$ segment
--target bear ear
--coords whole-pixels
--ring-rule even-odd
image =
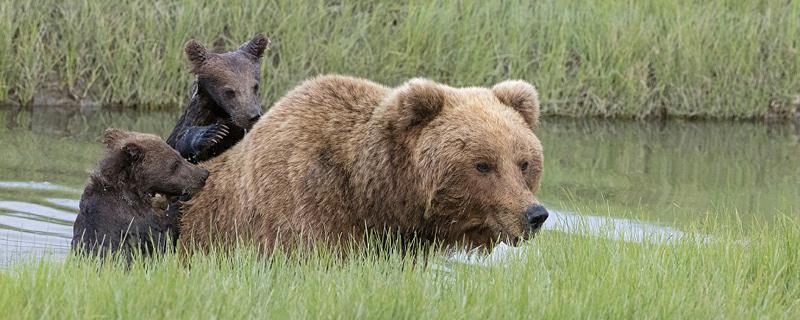
[[[492,88],[493,93],[503,104],[507,105],[520,113],[531,129],[535,130],[538,125],[540,110],[540,106],[538,98],[538,94],[534,86],[524,81],[518,80],[512,80],[499,83]]]
[[[129,136],[129,133],[123,130],[115,128],[109,128],[104,131],[102,143],[109,149],[114,149],[119,143],[121,141]]]
[[[193,39],[187,42],[185,46],[185,52],[192,65],[196,68],[202,65],[206,60],[208,56],[208,52],[206,48],[200,43]]]
[[[244,44],[238,49],[241,51],[247,53],[253,56],[257,59],[261,58],[266,49],[268,48],[271,42],[269,38],[263,33],[259,33],[254,36],[251,40]]]
[[[435,118],[442,111],[447,99],[447,93],[444,87],[432,81],[425,79],[412,79],[396,91],[393,103],[396,108],[397,113],[396,124],[399,129],[406,131],[414,128],[423,126]]]
[[[127,142],[122,148],[122,150],[131,162],[137,161],[142,159],[144,154],[144,150],[142,146],[135,142]]]

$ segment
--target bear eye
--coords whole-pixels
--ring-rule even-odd
[[[235,97],[236,93],[233,89],[225,89],[223,92],[224,96],[228,98],[231,98]]]
[[[171,166],[170,170],[174,173],[175,172],[178,170],[180,163],[178,162],[174,162]]]
[[[253,87],[253,91],[257,93],[259,90],[259,85],[257,84],[256,83]]]
[[[476,170],[482,173],[486,173],[490,172],[492,168],[491,167],[488,163],[479,163],[477,164],[476,165]]]
[[[520,163],[520,167],[521,171],[526,172],[528,170],[529,164],[527,161]]]

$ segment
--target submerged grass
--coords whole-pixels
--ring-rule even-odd
[[[546,231],[526,245],[527,254],[490,266],[467,265],[433,256],[428,260],[450,268],[450,272],[417,264],[396,252],[369,251],[344,260],[335,259],[323,252],[293,258],[278,254],[270,258],[262,258],[245,247],[226,254],[216,253],[186,257],[170,255],[147,261],[137,261],[129,268],[113,263],[99,264],[95,261],[71,256],[64,262],[40,260],[17,264],[0,272],[0,308],[5,316],[17,319],[44,318],[390,318],[442,319],[533,318],[797,318],[800,314],[800,231],[797,221],[788,219],[781,224],[754,228],[746,232],[709,223],[712,227],[696,230],[713,235],[711,240],[689,237],[670,243],[629,243],[575,234]]]
[[[174,2],[152,1],[13,0],[0,3],[0,73],[0,101],[18,100],[28,104],[38,92],[60,90],[73,97],[146,109],[171,108],[185,99],[191,78],[181,49],[189,38],[197,38],[212,46],[231,49],[257,32],[269,32],[274,44],[263,65],[265,106],[303,79],[318,74],[331,72],[358,75],[394,86],[410,77],[423,76],[454,85],[490,85],[508,78],[523,78],[539,86],[547,115],[631,117],[663,116],[725,118],[789,117],[795,113],[795,96],[800,93],[800,2],[780,0],[754,1],[608,1],[413,1],[405,3],[390,1],[291,1],[287,0],[185,1]]]

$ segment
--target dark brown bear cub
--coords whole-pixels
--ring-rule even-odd
[[[192,65],[192,71],[197,77],[190,100],[166,142],[174,148],[185,158],[194,163],[202,162],[223,152],[241,140],[247,130],[249,130],[262,113],[259,91],[260,75],[260,59],[271,41],[264,35],[258,34],[248,42],[242,45],[238,50],[219,54],[211,53],[199,42],[191,40],[186,44],[185,52]]]
[[[151,202],[155,194],[170,196],[190,195],[203,187],[208,176],[207,170],[191,165],[161,139],[154,135],[122,131],[118,129],[106,129],[103,141],[107,148],[107,154],[91,175],[80,201],[80,212],[74,224],[72,245],[74,249],[81,249],[91,254],[105,255],[109,253],[119,251],[129,259],[133,250],[140,250],[145,255],[165,250],[169,238],[173,243],[177,238],[178,218],[154,210]]]

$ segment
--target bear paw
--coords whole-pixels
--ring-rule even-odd
[[[214,124],[207,127],[201,134],[196,136],[193,142],[193,149],[199,153],[204,153],[208,151],[215,146],[227,136],[230,130],[228,126],[224,124]]]

